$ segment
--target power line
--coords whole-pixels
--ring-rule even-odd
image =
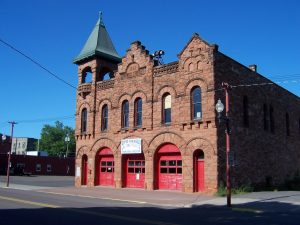
[[[62,120],[73,119],[76,117],[73,115],[69,115],[67,116],[58,117],[44,118],[33,119],[25,120],[16,120],[19,124],[22,123],[20,124],[27,123],[33,123],[48,122],[58,120]],[[7,126],[7,122],[2,122],[4,123],[0,123],[0,128],[1,126],[1,124],[6,124],[5,126]]]
[[[42,69],[58,80],[62,82],[72,88],[77,90],[77,88],[73,85],[63,79],[45,67],[40,63],[24,53],[19,50],[10,44],[6,42],[0,37],[0,42],[1,42],[5,45],[10,48],[14,51],[23,56]]]

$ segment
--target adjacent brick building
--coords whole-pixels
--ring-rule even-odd
[[[189,192],[197,191],[206,192],[215,192],[218,186],[225,181],[225,128],[223,124],[219,124],[215,107],[217,100],[225,101],[221,83],[228,82],[232,87],[230,94],[231,149],[234,153],[235,164],[232,170],[233,185],[245,184],[255,186],[279,184],[300,169],[300,99],[296,96],[257,73],[255,64],[247,68],[220,52],[217,45],[206,43],[198,34],[194,34],[178,55],[178,61],[162,65],[145,48],[139,41],[133,42],[123,58],[119,57],[108,34],[101,17],[100,18],[82,50],[74,61],[78,66],[78,83],[76,111],[76,186],[85,185],[89,186],[106,185],[117,187],[135,187],[149,190],[160,189],[173,189]]]

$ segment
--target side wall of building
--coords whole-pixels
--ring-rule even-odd
[[[235,185],[248,185],[265,187],[266,186],[282,184],[287,178],[294,176],[295,172],[300,171],[300,123],[300,102],[299,98],[255,72],[219,52],[216,56],[215,66],[216,76],[216,83],[220,87],[221,82],[227,82],[233,86],[229,92],[230,100],[230,119],[232,132],[231,135],[231,149],[234,153],[235,157],[235,165],[232,169],[232,176]],[[218,144],[223,160],[219,168],[220,180],[225,180],[223,171],[225,166],[224,155],[225,138],[222,129],[219,129],[219,137]],[[224,94],[219,92],[218,97],[225,101]]]

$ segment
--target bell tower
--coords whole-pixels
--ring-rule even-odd
[[[78,66],[78,84],[76,100],[76,134],[77,140],[94,138],[95,134],[95,120],[96,110],[97,92],[97,83],[107,80],[114,79],[114,72],[117,68],[117,64],[121,62],[121,58],[117,52],[103,22],[102,12],[100,12],[98,21],[89,36],[81,51],[72,62]]]

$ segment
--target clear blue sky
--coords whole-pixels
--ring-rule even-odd
[[[124,56],[132,41],[140,40],[150,52],[160,49],[166,50],[164,61],[169,62],[177,60],[177,55],[183,48],[194,32],[199,33],[202,38],[212,44],[218,44],[220,51],[245,65],[257,64],[259,73],[274,80],[291,80],[283,86],[299,96],[300,92],[300,0],[275,0],[271,1],[253,0],[249,1],[231,0],[178,0],[150,1],[146,0],[106,1],[92,0],[80,1],[58,0],[1,0],[0,7],[0,38],[12,45],[73,85],[77,87],[77,66],[72,64],[72,60],[80,51],[98,19],[99,11],[103,11],[103,20],[119,54]],[[0,43],[0,83],[1,87],[0,122],[0,133],[10,134],[10,127],[6,121],[32,120],[73,116],[75,112],[75,105],[76,91],[63,83],[55,79],[28,60]],[[41,122],[23,122],[15,126],[15,136],[35,137],[39,139],[41,129],[44,124],[54,124],[54,121],[48,120]],[[61,120],[66,125],[74,127],[74,118]],[[297,82],[290,82],[296,78]]]

